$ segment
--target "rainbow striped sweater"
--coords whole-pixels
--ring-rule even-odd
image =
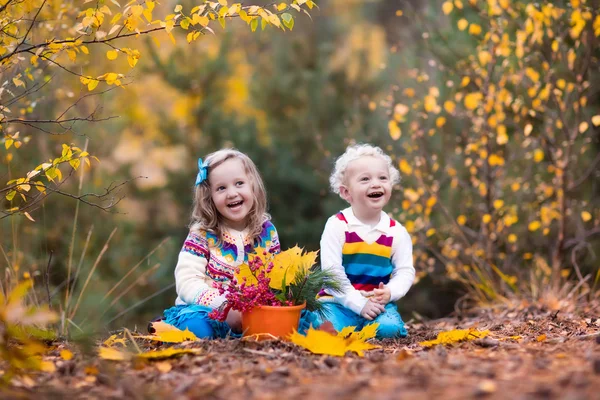
[[[359,314],[368,300],[360,291],[370,292],[382,282],[391,290],[391,301],[396,301],[405,295],[414,281],[415,273],[412,256],[412,242],[405,228],[398,222],[390,218],[386,213],[382,212],[379,223],[373,227],[364,224],[356,218],[350,207],[332,216],[327,222],[321,240],[321,268],[333,271],[342,283],[342,293],[331,293],[327,296],[322,297],[322,301],[335,301]]]

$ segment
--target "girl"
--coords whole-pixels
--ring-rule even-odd
[[[200,338],[219,338],[241,333],[241,314],[231,309],[225,322],[219,322],[211,319],[207,316],[213,309],[223,307],[225,300],[213,286],[213,282],[221,282],[231,279],[237,266],[248,261],[248,255],[260,246],[272,253],[279,253],[280,247],[277,232],[266,211],[267,200],[264,185],[255,165],[245,154],[233,149],[224,149],[208,155],[204,161],[198,160],[199,170],[194,191],[194,202],[189,233],[181,250],[175,270],[176,290],[178,295],[175,306],[165,311],[165,322],[183,330],[188,329]]]

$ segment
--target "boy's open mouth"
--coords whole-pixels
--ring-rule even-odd
[[[379,198],[383,196],[384,195],[383,192],[374,192],[367,195],[370,198]]]
[[[227,204],[227,207],[232,208],[242,205],[243,201],[244,200],[241,200]]]

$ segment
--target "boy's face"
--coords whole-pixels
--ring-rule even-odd
[[[340,187],[340,192],[343,198],[350,203],[356,213],[363,215],[374,214],[381,211],[388,202],[391,196],[392,186],[390,179],[388,166],[386,162],[378,157],[365,156],[349,163],[346,170],[345,179],[345,184]]]

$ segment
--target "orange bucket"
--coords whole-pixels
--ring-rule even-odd
[[[252,309],[252,311],[242,313],[242,328],[244,332],[244,336],[251,336],[255,335],[259,338],[267,338],[271,335],[284,339],[298,329],[299,322],[301,311],[306,307],[306,303],[296,306],[258,306]]]

